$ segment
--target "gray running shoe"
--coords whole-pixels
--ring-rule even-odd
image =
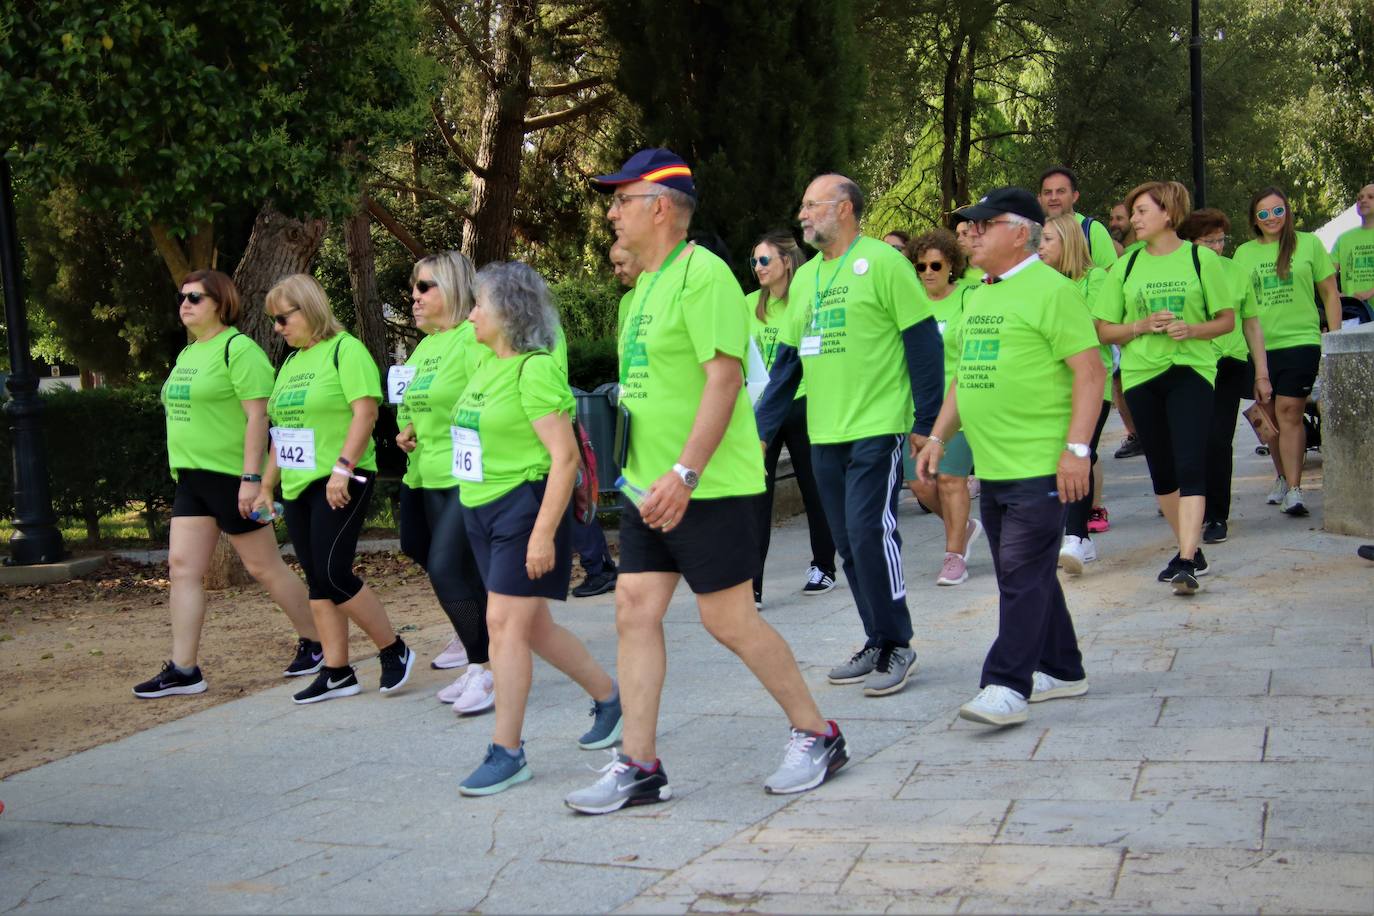
[[[833,736],[826,736],[793,728],[782,764],[764,783],[765,791],[771,794],[787,794],[803,792],[818,786],[842,767],[849,759],[845,741],[836,723],[832,721],[828,723],[834,730]]]
[[[663,765],[658,760],[652,772],[643,770],[625,755],[611,751],[612,761],[599,771],[603,774],[592,786],[570,793],[565,799],[565,805],[584,814],[603,814],[613,812],[623,807],[656,803],[669,800],[672,794]]]
[[[831,684],[845,684],[858,683],[864,680],[868,674],[874,670],[878,657],[878,647],[873,646],[864,648],[857,652],[846,662],[831,669],[828,675],[828,679]]]
[[[916,654],[914,648],[885,645],[879,652],[873,671],[864,681],[864,696],[877,697],[893,694],[903,689],[915,668]]]

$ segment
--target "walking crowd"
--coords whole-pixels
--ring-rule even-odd
[[[1231,221],[1217,209],[1194,210],[1181,183],[1150,180],[1130,190],[1107,223],[1076,213],[1078,177],[1060,166],[1043,173],[1037,192],[998,187],[924,232],[863,235],[864,193],[849,177],[821,174],[803,191],[798,217],[804,249],[790,228],[763,234],[748,257],[758,289],[745,295],[724,259],[689,236],[698,190],[688,163],[666,149],[645,149],[591,185],[608,199],[613,273],[627,287],[617,324],[616,463],[623,472],[618,566],[593,516],[575,510],[583,463],[563,332],[547,284],[518,261],[475,266],[457,251],[421,258],[411,273],[411,304],[420,344],[385,380],[407,462],[398,502],[401,549],[425,570],[454,635],[431,666],[461,672],[437,697],[463,716],[494,710],[491,740],[459,792],[490,796],[532,778],[521,737],[536,653],[586,691],[592,720],[577,746],[612,751],[597,781],[565,798],[573,810],[594,815],[671,798],[671,783],[656,750],[660,698],[668,669],[663,620],[679,580],[686,580],[706,631],[742,661],[779,705],[791,728],[782,761],[763,787],[774,794],[816,788],[849,761],[844,734],[821,711],[787,643],[761,614],[774,489],[785,445],[805,507],[812,555],[799,594],[826,594],[843,568],[864,636],[855,653],[831,667],[827,680],[877,698],[901,692],[917,668],[896,504],[904,486],[944,523],[945,551],[937,586],[966,583],[971,545],[986,538],[999,591],[999,630],[962,718],[999,727],[1026,721],[1030,703],[1084,695],[1089,687],[1058,568],[1077,577],[1099,556],[1093,537],[1111,527],[1101,496],[1100,435],[1115,403],[1130,433],[1119,455],[1141,452],[1178,552],[1157,577],[1177,595],[1195,595],[1211,568],[1200,547],[1229,539],[1232,440],[1242,399],[1277,472],[1268,501],[1290,516],[1303,516],[1304,413],[1319,369],[1322,329],[1337,332],[1374,297],[1374,183],[1359,191],[1361,226],[1340,237],[1332,260],[1315,236],[1299,231],[1282,189],[1260,189],[1244,217],[1251,237],[1227,259]],[[417,662],[380,600],[354,570],[358,539],[378,479],[373,434],[385,390],[370,353],[336,320],[321,284],[305,273],[284,277],[266,296],[266,311],[291,353],[276,373],[262,348],[234,328],[242,309],[232,280],[209,269],[186,276],[177,299],[190,338],[162,391],[175,493],[170,540],[172,655],[158,674],[133,689],[141,699],[200,693],[208,688],[197,662],[205,605],[203,581],[221,531],[293,625],[298,645],[283,674],[311,679],[292,699],[306,705],[361,692],[349,655],[350,620],[377,646],[383,695],[405,687]],[[549,609],[568,596],[574,551],[588,574],[577,595],[614,591],[618,646],[612,674]],[[282,516],[306,581],[284,565],[271,527]]]

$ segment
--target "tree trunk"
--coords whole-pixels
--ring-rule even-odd
[[[510,248],[516,198],[519,190],[522,145],[526,131],[525,121],[531,98],[531,54],[528,38],[537,20],[537,3],[532,0],[518,0],[508,4],[498,27],[492,64],[494,86],[487,95],[481,120],[479,146],[476,158],[480,171],[472,175],[471,217],[465,222],[463,251],[479,266],[491,261],[507,259]]]
[[[344,221],[343,230],[348,268],[359,337],[380,368],[389,364],[385,323],[377,288],[374,253],[370,231],[371,221],[368,211],[361,206],[358,211]]]
[[[217,541],[204,582],[204,586],[208,591],[250,585],[253,580],[247,572],[225,534],[221,532]]]
[[[322,219],[296,220],[280,212],[269,202],[264,204],[258,213],[242,259],[235,272],[234,280],[240,292],[242,312],[238,326],[240,331],[252,337],[268,354],[276,365],[281,362],[284,346],[279,337],[271,331],[271,322],[265,313],[265,296],[275,283],[289,274],[305,272],[319,250],[328,224]]]

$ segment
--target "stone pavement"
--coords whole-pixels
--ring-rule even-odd
[[[1098,538],[1101,560],[1067,585],[1093,689],[1085,698],[1034,705],[1028,725],[996,732],[957,720],[956,707],[975,693],[982,656],[995,629],[995,591],[986,544],[977,545],[966,586],[935,588],[943,543],[939,524],[906,499],[899,514],[920,659],[919,675],[902,695],[877,700],[824,682],[824,672],[861,639],[847,588],[813,600],[795,596],[807,560],[805,526],[797,519],[774,533],[765,614],[789,639],[826,714],[843,722],[855,760],[832,782],[805,796],[768,797],[759,785],[781,757],[786,725],[747,671],[703,633],[684,589],[668,614],[670,668],[659,747],[676,791],[674,802],[592,819],[564,809],[562,795],[589,782],[606,755],[576,750],[589,703],[547,666],[537,666],[526,738],[535,780],[492,799],[461,799],[455,786],[479,761],[492,720],[459,720],[431,697],[447,678],[419,668],[411,690],[295,708],[286,685],[0,781],[0,910],[56,912],[707,912],[1374,912],[1374,677],[1370,614],[1374,567],[1354,555],[1357,541],[1320,532],[1321,490],[1312,489],[1312,519],[1290,520],[1262,502],[1272,472],[1240,429],[1231,542],[1206,549],[1215,572],[1196,598],[1177,599],[1153,579],[1173,550],[1156,515],[1142,459],[1105,460],[1113,531]],[[571,603],[556,612],[609,664],[615,656],[610,596]],[[416,609],[430,623],[414,644],[431,652],[446,641],[436,609]],[[375,687],[375,661],[360,669],[364,684]],[[1108,455],[1119,437],[1114,421],[1105,438]]]

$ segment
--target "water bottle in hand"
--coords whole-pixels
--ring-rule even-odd
[[[647,496],[647,491],[629,482],[623,475],[616,480],[615,485],[636,507],[640,507]]]
[[[274,501],[272,504],[272,510],[271,515],[264,517],[260,511],[255,509],[248,518],[253,521],[266,523],[274,521],[282,515],[284,508],[280,502]]]

